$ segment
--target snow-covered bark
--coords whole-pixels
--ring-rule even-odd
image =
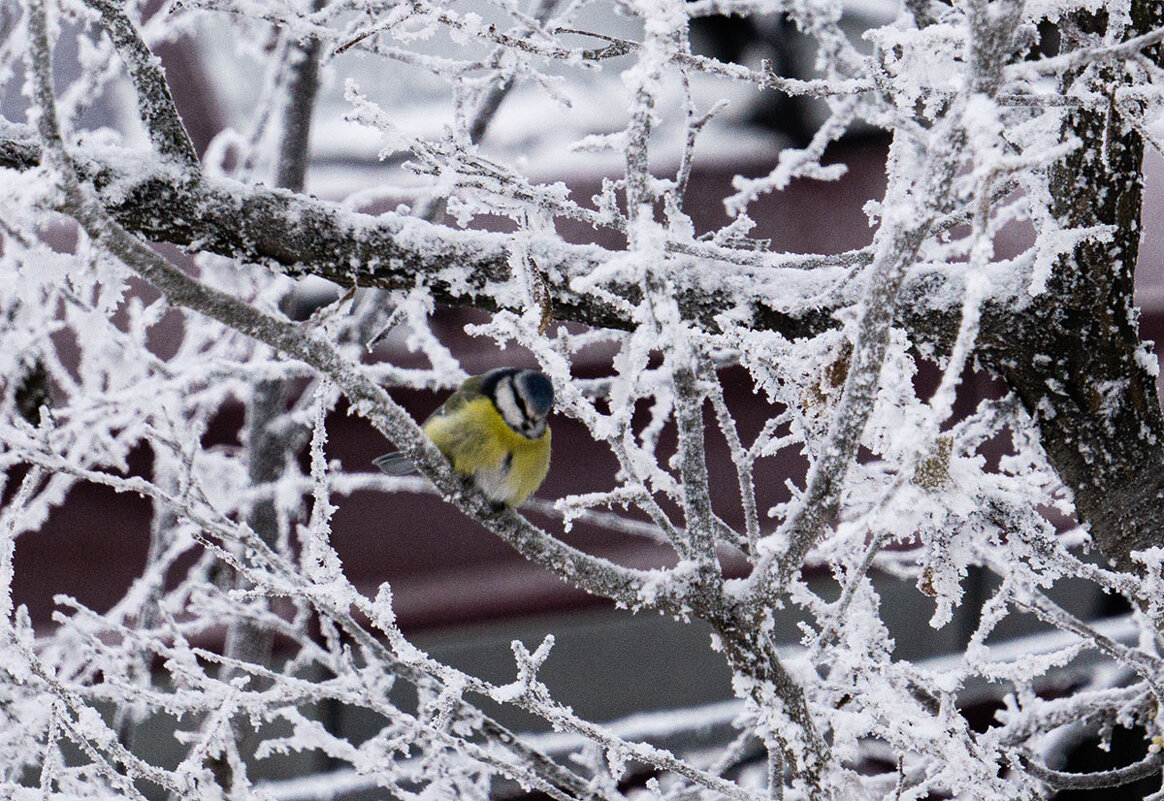
[[[1164,443],[1154,355],[1139,341],[1132,292],[1139,241],[1143,159],[1160,112],[1160,2],[910,2],[853,41],[838,3],[766,0],[480,3],[187,0],[143,20],[141,2],[28,0],[0,18],[0,87],[24,86],[29,111],[0,118],[3,506],[0,516],[0,780],[13,796],[262,798],[247,773],[254,760],[289,751],[319,751],[398,797],[485,798],[501,777],[558,799],[625,798],[618,781],[634,766],[656,773],[646,791],[665,798],[1040,798],[1057,788],[1112,787],[1161,773],[1164,609]],[[709,762],[578,717],[538,677],[554,643],[514,644],[515,681],[497,685],[434,660],[411,644],[397,625],[389,585],[370,598],[351,584],[329,539],[335,505],[364,489],[435,491],[534,563],[621,607],[707,621],[736,681],[738,738]],[[577,419],[619,464],[602,489],[556,500],[565,527],[581,516],[670,545],[674,563],[649,571],[588,554],[487,498],[455,474],[385,387],[453,388],[466,372],[427,326],[434,301],[492,312],[474,334],[527,347],[555,384],[558,413]],[[19,541],[86,481],[145,496],[155,504],[150,559],[128,595],[103,614],[61,596],[54,626],[34,626],[11,591]],[[876,231],[870,246],[834,255],[786,253],[753,236],[755,201],[798,180],[837,180],[846,168],[825,159],[829,146],[861,123],[891,134],[885,195],[865,205]],[[687,196],[700,144],[716,135],[725,88],[743,85],[818,99],[826,118],[805,146],[773,153],[768,175],[734,180],[722,229],[697,232]],[[231,23],[242,51],[265,62],[264,90],[243,133],[226,130],[199,161],[151,47],[202,26]],[[349,120],[380,132],[384,159],[406,153],[417,176],[408,187],[362,187],[340,203],[302,193],[320,73],[342,85]],[[524,146],[613,156],[619,173],[588,201],[540,180],[513,153],[484,147],[514,94],[568,110],[593,91],[622,97],[600,126],[571,123],[566,135],[529,114]],[[948,625],[971,566],[998,577],[964,654],[924,666],[896,659],[872,573],[914,585],[934,627]],[[689,40],[692,19],[715,14],[785,13],[815,45],[816,78],[793,78],[696,54]],[[342,398],[417,465],[420,480],[345,471],[327,458],[327,414]],[[341,55],[356,53],[439,89],[449,115],[443,133],[424,135]],[[1077,776],[1053,761],[1068,743],[1134,726],[1153,747],[1115,771]],[[1123,596],[1133,609],[1121,638],[1060,608],[1047,591],[1064,579]],[[520,707],[583,742],[564,760],[502,727],[473,704],[479,698]],[[779,411],[750,442],[735,428],[719,369],[739,365]],[[187,756],[177,765],[151,764],[135,746],[133,721],[179,716]],[[132,92],[143,136],[85,128],[84,113],[103,89]],[[756,465],[796,453],[810,465],[788,502],[761,509]],[[991,635],[1021,613],[1067,635],[1030,655],[999,652]],[[323,277],[338,286],[337,298],[298,323],[280,311],[289,278]],[[980,679],[1009,686],[994,725],[973,729],[957,706],[964,687]],[[381,728],[357,745],[307,712],[323,699],[367,711]],[[974,364],[1003,380],[1010,394],[954,416],[959,381]],[[369,357],[369,342],[401,325],[429,366],[413,369]],[[207,421],[241,400],[249,425],[238,450],[204,447]],[[1104,664],[1046,701],[1038,683],[1089,651]],[[558,219],[621,235],[625,248],[570,244],[556,232]],[[808,620],[798,649],[777,648],[773,623],[791,604]],[[54,84],[53,43],[75,38],[80,77]],[[606,378],[576,378],[582,351],[597,344],[615,353]],[[719,482],[737,488],[743,525],[736,531],[712,501]],[[706,456],[711,420],[730,449],[731,471],[717,476]],[[389,197],[400,190],[414,202],[380,215],[356,212],[359,197]],[[149,335],[173,314],[181,320],[175,352],[163,357]],[[1001,231],[1028,230],[1031,244],[1014,257],[994,253]],[[941,366],[937,390],[923,397],[913,381],[922,358]],[[196,271],[181,269],[150,243],[177,244],[196,257]],[[154,459],[148,474],[131,472],[128,455],[145,445]],[[79,241],[65,248],[48,231],[69,221]],[[1038,52],[1040,26],[1059,32],[1054,54]],[[287,663],[270,663],[273,636],[292,645]],[[474,225],[482,215],[510,221],[508,234]],[[748,564],[744,577],[724,574],[727,552]],[[824,568],[833,587],[807,582],[804,567]],[[223,622],[230,627],[225,649],[206,646]],[[759,747],[765,770],[736,770]],[[633,24],[603,30],[611,9]],[[675,429],[676,452],[659,446],[665,428]],[[1108,564],[1085,558],[1092,543]]]

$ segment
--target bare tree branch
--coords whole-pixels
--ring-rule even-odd
[[[411,289],[421,274],[438,301],[492,310],[505,307],[505,283],[510,277],[507,235],[457,230],[391,214],[374,217],[344,210],[340,206],[286,191],[206,177],[187,182],[176,181],[160,168],[129,187],[110,164],[81,157],[74,160],[81,180],[92,183],[105,210],[126,229],[150,240],[188,246],[295,275],[318,275],[344,286],[376,286],[389,289]],[[710,330],[716,330],[715,315],[734,309],[759,329],[778,330],[796,339],[834,326],[828,308],[781,310],[772,306],[768,285],[778,279],[772,269],[797,268],[804,258],[794,254],[771,254],[741,275],[740,265],[726,260],[716,267],[732,280],[729,288],[708,290],[701,265],[690,264],[689,283],[676,287],[676,298],[685,317]],[[630,326],[628,310],[641,300],[641,287],[615,282],[608,291],[626,299],[626,305],[572,290],[568,282],[575,276],[589,275],[612,255],[599,247],[561,244],[545,250],[535,241],[531,254],[548,277],[557,318],[620,329]],[[35,147],[25,138],[0,138],[0,166],[29,170],[39,162]],[[833,282],[824,269],[818,268],[822,290]],[[835,263],[848,266],[848,259],[839,255]]]
[[[1149,754],[1138,762],[1121,768],[1092,773],[1074,773],[1052,770],[1039,762],[1033,757],[1025,754],[1021,758],[1022,765],[1033,776],[1056,790],[1092,790],[1119,787],[1139,781],[1159,774],[1164,764],[1164,755],[1158,752]]]
[[[139,109],[151,141],[161,155],[195,172],[200,168],[196,151],[176,108],[162,69],[123,8],[112,0],[84,0],[88,5],[100,14],[103,26],[119,53],[137,92]]]

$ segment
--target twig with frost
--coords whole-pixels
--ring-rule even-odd
[[[676,65],[701,73],[752,84],[762,88],[781,92],[789,96],[804,96],[821,98],[854,95],[872,91],[876,88],[869,80],[802,79],[788,78],[776,75],[767,59],[763,62],[760,70],[754,70],[742,64],[725,62],[708,56],[691,53],[685,50],[676,50],[668,56]],[[574,34],[596,38],[611,43],[604,49],[583,51],[583,58],[587,60],[602,60],[632,53],[644,47],[643,43],[590,31],[559,27],[553,32]]]
[[[635,88],[631,117],[626,130],[626,142],[624,150],[626,181],[627,223],[627,235],[632,249],[643,246],[644,227],[652,225],[653,219],[652,207],[655,197],[652,177],[649,171],[648,151],[651,128],[652,109],[656,100],[649,86],[642,84]],[[641,65],[641,69],[647,69],[647,65]]]
[[[1015,605],[1032,613],[1041,620],[1058,628],[1075,634],[1091,645],[1137,673],[1152,689],[1158,700],[1164,703],[1164,660],[1138,648],[1130,648],[1108,637],[1069,613],[1041,592],[1029,587],[1026,597],[1012,599]]]
[[[179,553],[184,552],[186,548],[174,549],[174,534],[179,522],[178,516],[169,504],[155,500],[153,504],[150,532],[149,548],[141,581],[145,587],[136,626],[146,629],[152,628],[156,623],[158,605],[162,595],[166,570]],[[117,708],[114,726],[118,732],[119,740],[128,747],[132,748],[137,729],[134,714],[133,704],[124,703]],[[128,678],[138,687],[148,686],[151,667],[145,655],[135,655],[126,670]],[[159,484],[167,485],[171,493],[177,489],[177,478],[171,462],[156,454],[155,474],[159,476]]]
[[[1120,787],[1160,774],[1164,764],[1164,753],[1157,751],[1149,753],[1137,762],[1117,769],[1087,773],[1077,773],[1054,770],[1046,766],[1030,753],[1020,753],[1019,763],[1029,774],[1055,790],[1093,790]]]
[[[630,742],[597,725],[578,718],[569,708],[553,701],[546,687],[536,678],[536,671],[548,653],[547,643],[552,644],[551,637],[532,655],[520,642],[513,643],[519,678],[513,683],[494,690],[497,700],[518,700],[521,705],[551,723],[556,729],[573,732],[602,747],[612,762],[611,774],[619,772],[627,761],[634,760],[677,775],[696,785],[736,801],[757,801],[757,796],[745,789],[714,774],[694,768],[667,750],[644,743]]]
[[[702,114],[697,114],[694,98],[691,91],[690,77],[684,68],[682,76],[685,110],[685,131],[684,144],[680,164],[676,171],[674,186],[665,196],[669,205],[668,213],[673,225],[679,222],[676,218],[684,207],[687,188],[695,161],[695,147],[698,137],[710,121],[721,111],[729,105],[726,100],[720,100]]]
[[[711,597],[722,595],[720,569],[715,550],[716,528],[711,503],[703,421],[704,391],[697,376],[699,359],[694,344],[684,337],[669,349],[667,357],[675,390],[675,419],[678,435],[679,468],[682,481],[684,515],[686,526],[685,539],[689,550],[682,555],[698,562],[700,591]]]
[[[1089,48],[1081,48],[1059,55],[1032,61],[1024,61],[1007,65],[1004,70],[1007,81],[1035,80],[1040,76],[1063,75],[1074,71],[1091,64],[1103,61],[1119,61],[1132,58],[1148,47],[1164,42],[1164,26],[1119,43]]]
[[[821,161],[828,147],[846,133],[855,121],[856,102],[850,100],[835,104],[827,121],[816,131],[808,145],[804,149],[786,148],[780,153],[776,167],[766,176],[753,179],[745,179],[739,176],[733,179],[733,187],[737,192],[724,200],[729,214],[734,215],[741,213],[762,194],[782,190],[795,178],[804,177],[824,181],[837,180],[845,174],[847,167],[843,164],[822,165]]]
[[[1129,715],[1150,715],[1157,700],[1147,682],[1141,681],[1126,687],[1115,687],[1084,691],[1074,695],[1046,700],[1038,699],[1035,708],[1014,708],[1011,702],[996,715],[1003,724],[992,733],[1001,745],[1015,747],[1032,741],[1039,735],[1070,726],[1094,727],[1098,724],[1110,724]]]
[[[829,605],[827,611],[829,617],[814,638],[814,648],[820,648],[831,643],[839,634],[843,620],[876,557],[889,541],[888,532],[880,532],[869,540],[859,564],[845,575],[845,582],[841,595],[835,603]]]
[[[139,111],[152,143],[161,155],[172,160],[186,169],[196,172],[200,169],[198,158],[188,133],[178,114],[163,71],[123,7],[119,7],[113,0],[84,0],[88,5],[100,14],[104,28],[117,49],[137,93]]]
[[[23,477],[19,486],[9,502],[0,511],[0,622],[0,627],[7,628],[10,624],[14,609],[12,593],[12,583],[15,576],[14,569],[15,537],[18,518],[25,512],[30,500],[42,482],[44,475],[43,471],[34,467]],[[0,482],[0,491],[2,491],[8,475],[4,475]]]

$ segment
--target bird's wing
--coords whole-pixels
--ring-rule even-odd
[[[429,421],[432,417],[452,415],[464,407],[466,403],[482,396],[481,388],[482,376],[475,376],[466,380],[457,391],[453,394],[430,416]]]
[[[372,463],[383,472],[391,476],[405,476],[415,471],[415,466],[405,455],[397,451],[383,455],[372,460]]]

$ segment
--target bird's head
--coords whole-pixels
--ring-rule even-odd
[[[538,439],[545,433],[547,417],[553,406],[554,393],[552,384],[546,375],[535,369],[499,368],[486,374],[482,383],[482,392],[489,397],[508,426],[516,432],[530,439]]]

